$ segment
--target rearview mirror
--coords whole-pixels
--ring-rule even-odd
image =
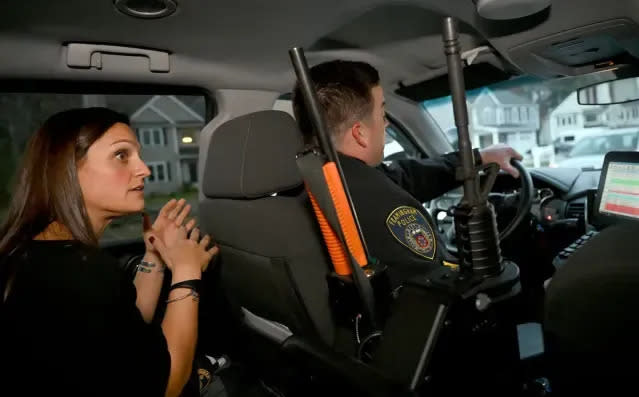
[[[603,105],[623,103],[639,100],[639,77],[632,77],[622,79],[609,81],[595,84],[578,89],[578,103],[582,105]]]

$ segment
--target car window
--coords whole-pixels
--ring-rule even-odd
[[[421,157],[421,153],[416,146],[397,124],[396,122],[389,120],[389,124],[386,129],[384,152],[384,161],[391,161],[401,159],[413,159]]]
[[[198,163],[199,134],[207,119],[205,97],[201,95],[97,95],[34,93],[0,93],[0,149],[3,154],[0,158],[0,220],[4,220],[6,209],[11,197],[12,179],[29,138],[48,117],[60,111],[77,107],[104,106],[128,115],[141,147],[141,153],[152,174],[145,180],[145,209],[153,218],[166,202],[172,198],[183,197],[192,205],[192,215],[197,215]],[[116,219],[109,225],[102,238],[102,243],[114,243],[141,238],[141,217],[137,215]]]
[[[592,82],[590,75],[552,80],[541,80],[530,77],[523,77],[469,91],[467,95],[470,134],[473,147],[483,148],[496,143],[507,143],[524,155],[524,164],[529,167],[542,167],[546,166],[588,169],[600,169],[605,155],[609,150],[637,150],[636,137],[639,127],[639,102],[608,105],[578,105],[576,89]],[[450,96],[422,102],[422,106],[436,121],[452,145],[457,149],[457,135]],[[617,89],[638,89],[635,85]],[[627,85],[635,84],[633,79],[629,79]],[[600,91],[592,95],[603,95]]]
[[[421,157],[421,152],[399,125],[397,121],[389,118],[389,124],[386,130],[384,152],[384,161],[391,161],[399,159],[414,158]],[[273,110],[283,111],[295,117],[292,107],[292,101],[289,94],[284,94],[277,99],[273,105]]]

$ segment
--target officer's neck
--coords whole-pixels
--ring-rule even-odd
[[[367,157],[367,153],[359,146],[347,145],[339,145],[336,149],[340,154],[356,159],[362,162],[372,166]]]

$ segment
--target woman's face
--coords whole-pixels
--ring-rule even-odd
[[[140,156],[140,146],[134,133],[128,125],[117,122],[89,147],[87,154],[78,164],[78,177],[87,210],[91,218],[98,217],[114,217],[138,212],[144,210],[144,178],[150,175],[149,169],[144,163]]]

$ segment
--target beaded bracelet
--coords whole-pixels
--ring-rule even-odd
[[[136,270],[137,272],[150,273],[152,272],[152,268],[156,267],[156,264],[154,263],[141,260],[141,262],[136,266]],[[165,265],[161,265],[163,266],[158,267],[158,272],[164,272],[165,268]]]

